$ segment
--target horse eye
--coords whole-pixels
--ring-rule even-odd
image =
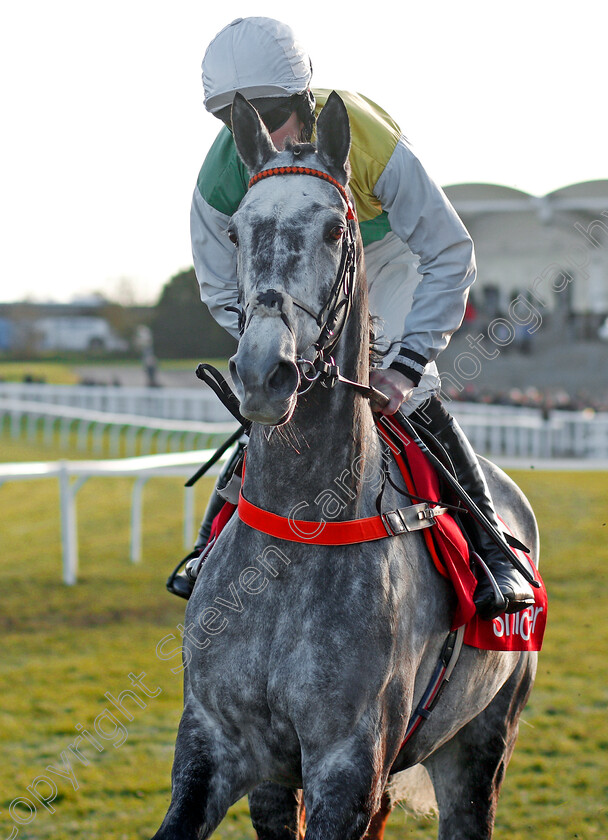
[[[328,234],[328,239],[335,241],[339,241],[343,236],[345,231],[343,226],[338,225],[331,228]]]
[[[238,246],[238,239],[237,235],[234,230],[228,230],[228,237],[232,243],[236,246]]]

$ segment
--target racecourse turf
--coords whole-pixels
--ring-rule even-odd
[[[90,840],[136,840],[152,837],[169,803],[172,752],[181,706],[177,625],[183,620],[184,603],[164,591],[166,574],[182,550],[182,489],[180,480],[152,479],[145,487],[143,561],[137,566],[129,562],[130,479],[91,479],[78,492],[80,571],[77,586],[62,585],[57,481],[48,479],[10,483],[0,487],[1,579],[0,737],[3,759],[0,768],[0,839],[86,838]],[[549,591],[549,622],[535,689],[523,717],[518,745],[508,771],[498,811],[495,837],[513,840],[605,840],[608,836],[608,671],[607,656],[608,476],[604,473],[564,473],[531,471],[512,473],[536,508],[542,536],[541,568]],[[410,818],[399,808],[391,817],[386,837],[430,840],[436,836],[436,820]],[[1,438],[3,461],[83,456],[75,450],[59,453]],[[254,838],[245,800],[232,808],[214,838]],[[205,479],[197,487],[197,509],[202,509],[211,485]]]

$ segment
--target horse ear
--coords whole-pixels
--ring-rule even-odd
[[[232,127],[235,143],[238,153],[250,172],[254,174],[263,168],[268,161],[276,154],[276,150],[269,134],[258,113],[252,104],[237,91],[234,98],[232,108]]]
[[[332,91],[317,120],[317,150],[321,159],[334,174],[339,174],[339,179],[346,183],[348,176],[347,163],[351,139],[350,125],[347,111],[343,101],[336,92]]]

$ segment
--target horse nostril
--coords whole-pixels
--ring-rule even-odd
[[[238,373],[237,366],[233,356],[229,361],[229,371],[230,377],[235,388],[239,386],[240,380]]]
[[[296,366],[291,363],[281,362],[276,365],[273,371],[269,376],[267,380],[268,389],[273,392],[276,396],[283,397],[288,397],[296,390],[298,383],[298,374]]]

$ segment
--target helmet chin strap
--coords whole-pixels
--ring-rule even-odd
[[[300,119],[303,124],[302,135],[302,141],[307,143],[311,142],[313,132],[315,124],[315,97],[309,88],[298,95],[297,112]]]

